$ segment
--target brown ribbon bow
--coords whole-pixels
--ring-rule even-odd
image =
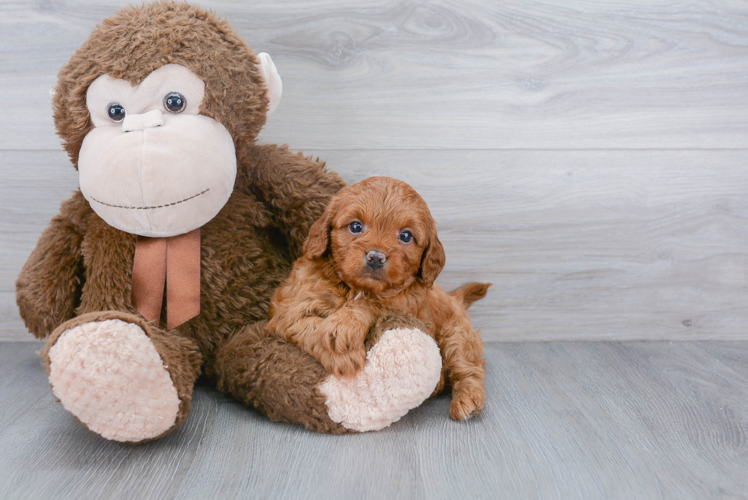
[[[172,330],[200,313],[200,228],[185,234],[164,238],[155,238],[139,236],[137,241],[133,266],[132,285],[132,302],[136,309],[149,321],[156,325],[159,325],[164,293],[164,284],[166,284],[167,316],[167,329]]]

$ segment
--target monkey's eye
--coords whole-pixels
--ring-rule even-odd
[[[126,115],[126,111],[124,107],[117,103],[113,103],[109,105],[108,111],[108,115],[111,120],[115,122],[120,122],[124,119]]]
[[[413,237],[411,232],[408,230],[404,230],[400,232],[399,236],[399,240],[403,243],[407,244],[411,242]]]
[[[355,221],[349,224],[349,231],[353,234],[360,234],[363,230],[363,224],[359,221]]]
[[[181,94],[177,92],[171,92],[165,96],[164,101],[164,108],[171,113],[176,114],[180,113],[185,110],[186,104],[186,98]]]

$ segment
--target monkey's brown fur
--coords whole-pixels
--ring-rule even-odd
[[[155,2],[141,7],[124,9],[101,23],[58,75],[58,82],[53,99],[55,124],[73,164],[77,167],[79,150],[85,136],[93,127],[86,105],[86,92],[93,81],[104,73],[115,79],[123,79],[135,86],[156,69],[167,64],[178,64],[186,67],[206,83],[200,114],[213,118],[225,126],[234,139],[238,159],[251,154],[255,139],[265,122],[268,102],[259,71],[256,56],[225,20],[218,19],[211,12],[196,6],[173,2]]]
[[[86,88],[103,73],[137,84],[156,68],[171,63],[184,65],[205,82],[205,95],[200,112],[223,124],[234,139],[239,164],[234,192],[220,213],[201,229],[201,314],[171,332],[147,323],[131,304],[131,279],[136,236],[111,227],[94,212],[79,190],[74,193],[43,233],[17,280],[17,302],[28,329],[40,339],[49,336],[41,357],[49,364],[48,352],[61,333],[84,322],[117,318],[140,326],[150,338],[168,370],[182,403],[174,428],[188,415],[194,381],[202,371],[222,389],[248,404],[255,405],[272,418],[304,425],[314,430],[339,433],[347,430],[329,419],[317,385],[327,374],[312,357],[266,333],[264,325],[272,292],[288,274],[313,222],[319,218],[329,200],[345,183],[320,162],[275,145],[255,146],[255,138],[264,122],[268,103],[254,54],[223,20],[200,8],[181,3],[160,2],[137,8],[129,7],[103,22],[60,72],[54,100],[55,125],[75,166],[83,138],[93,127],[86,105]]]
[[[365,338],[370,329],[383,314],[391,312],[413,315],[425,323],[428,332],[437,342],[443,357],[443,373],[437,392],[443,388],[445,376],[452,388],[451,418],[462,419],[480,414],[484,404],[485,363],[481,338],[471,326],[467,308],[474,301],[484,297],[490,284],[470,283],[449,294],[433,283],[445,264],[445,254],[436,232],[436,225],[423,199],[407,183],[386,177],[372,177],[347,188],[334,197],[321,219],[312,227],[305,245],[305,256],[296,261],[290,276],[275,293],[271,302],[269,330],[281,338],[294,343],[317,359],[329,372],[341,377],[351,377],[363,368],[366,359]],[[367,265],[367,253],[374,250],[386,253],[386,262],[380,269]],[[398,237],[404,229],[412,234],[412,241],[403,242]],[[349,229],[352,223],[361,224],[362,230],[358,235]]]

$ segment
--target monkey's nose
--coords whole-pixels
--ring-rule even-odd
[[[377,269],[381,268],[385,265],[387,258],[386,254],[378,250],[370,250],[366,255],[366,260],[367,265],[373,269]]]
[[[155,109],[142,114],[127,114],[122,123],[122,127],[125,132],[141,130],[157,127],[163,125],[163,115],[161,111],[157,109]]]

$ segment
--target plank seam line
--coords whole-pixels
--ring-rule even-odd
[[[401,151],[405,152],[414,151],[436,151],[440,152],[459,151],[493,151],[497,152],[530,151],[541,152],[545,151],[552,152],[593,152],[597,151],[601,152],[610,151],[655,151],[670,152],[681,151],[685,152],[708,151],[748,151],[748,148],[373,148],[337,148],[315,147],[303,147],[301,148],[290,146],[291,151],[302,151],[306,150],[321,151],[379,151],[392,152]],[[64,149],[4,149],[0,148],[0,153],[31,153],[54,152],[64,153]],[[258,143],[258,145],[281,144],[279,143]]]

